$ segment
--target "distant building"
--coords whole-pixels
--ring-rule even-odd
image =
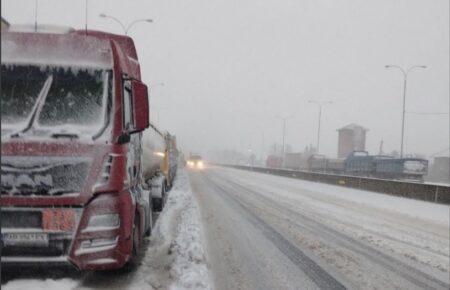
[[[1,31],[3,31],[9,29],[10,25],[8,21],[2,17],[1,18]]]
[[[346,158],[351,152],[356,151],[365,151],[366,135],[367,129],[359,125],[353,123],[348,125],[337,130],[339,135],[338,140],[338,158]]]

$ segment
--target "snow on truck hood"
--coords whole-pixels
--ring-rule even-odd
[[[2,58],[1,60],[2,64],[27,64],[69,66],[89,68],[94,68],[111,69],[113,66],[113,61],[110,41],[92,36],[73,33],[59,34],[41,34],[17,32],[1,33]]]
[[[1,191],[2,201],[11,204],[16,204],[5,200],[9,198],[34,198],[38,197],[53,198],[76,198],[82,204],[89,199],[93,181],[97,176],[105,157],[110,152],[111,146],[91,143],[85,143],[77,141],[62,140],[50,142],[42,142],[18,140],[2,141],[1,180]]]

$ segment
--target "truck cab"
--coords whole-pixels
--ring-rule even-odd
[[[69,264],[79,269],[100,270],[120,268],[135,259],[144,234],[151,230],[151,199],[142,186],[141,153],[142,149],[141,132],[149,126],[149,109],[147,87],[141,82],[140,67],[132,38],[96,31],[81,31],[70,29],[60,33],[32,32],[24,31],[16,32],[12,29],[2,33],[1,86],[2,155],[1,164],[1,191],[2,265]]]

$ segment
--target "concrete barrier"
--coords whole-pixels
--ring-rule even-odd
[[[219,166],[229,167],[238,169],[270,174],[324,183],[353,188],[388,194],[398,196],[433,202],[445,204],[450,204],[450,186],[413,182],[394,180],[381,179],[365,177],[354,176],[323,173],[274,168],[256,167],[237,165],[233,165],[215,164]]]

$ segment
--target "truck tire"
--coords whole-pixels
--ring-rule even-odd
[[[124,270],[127,272],[131,271],[136,268],[139,263],[140,259],[141,247],[141,237],[139,231],[140,218],[138,214],[136,214],[135,217],[133,225],[132,238],[131,236],[132,242],[132,249],[130,258],[126,265],[125,264]]]
[[[161,212],[163,210],[165,203],[165,198],[166,192],[164,184],[161,187],[161,197],[153,198],[152,197],[153,210],[157,212]]]
[[[146,238],[147,237],[150,237],[152,232],[153,226],[153,201],[151,201],[151,203],[149,207],[148,220],[148,227],[145,233]]]

